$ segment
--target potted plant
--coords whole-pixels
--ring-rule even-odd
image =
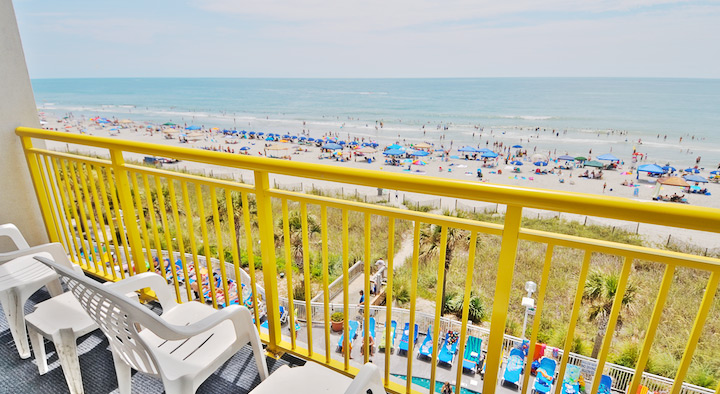
[[[334,332],[339,332],[343,330],[344,322],[344,314],[341,312],[334,312],[331,316],[331,327]]]

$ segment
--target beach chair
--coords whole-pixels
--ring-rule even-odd
[[[394,350],[394,342],[396,333],[397,321],[391,321],[391,325],[390,352],[392,353]],[[378,341],[378,347],[379,351],[384,352],[386,351],[385,345],[386,343],[385,330],[381,330],[381,336]]]
[[[579,366],[568,364],[567,367],[564,379],[562,383],[562,394],[579,394],[579,381],[581,370]]]
[[[546,394],[551,391],[554,379],[557,363],[553,358],[544,357],[539,360],[539,366],[537,369],[532,391],[532,394]]]
[[[480,361],[480,357],[482,350],[482,339],[472,336],[468,336],[467,342],[463,358],[463,369],[466,370],[471,371],[473,374],[476,373],[479,366]]]
[[[598,390],[598,394],[611,394],[612,382],[612,377],[611,377],[607,375],[602,375],[601,378]]]
[[[457,351],[459,337],[458,333],[449,330],[447,334],[446,334],[444,342],[440,349],[438,357],[438,363],[444,363],[450,365],[452,364],[455,355]]]
[[[523,371],[525,355],[522,349],[514,348],[510,352],[509,357],[508,357],[502,379],[500,383],[504,386],[509,383],[519,388],[520,377]]]
[[[410,341],[409,334],[410,336],[409,327],[409,323],[406,323],[403,332],[399,346],[399,351],[403,353],[407,353],[409,346],[409,339]],[[413,343],[416,343],[418,334],[418,330],[419,328],[417,324],[415,324],[414,327]]]
[[[420,346],[417,358],[423,357],[428,358],[432,357],[433,346],[432,329],[431,325],[428,330],[425,338]]]
[[[357,332],[359,328],[359,322],[352,320],[348,322],[349,328],[349,336],[348,343],[350,348],[352,349],[352,343],[357,336]],[[339,352],[343,352],[344,331],[340,337],[337,348]]]
[[[369,351],[370,355],[374,355],[374,341],[376,337],[376,321],[374,317],[370,317],[369,320],[368,329],[369,335],[372,339],[369,346]],[[363,340],[363,345],[361,348],[361,353],[364,354],[364,342]],[[364,338],[364,334],[365,336],[364,330],[361,331]]]

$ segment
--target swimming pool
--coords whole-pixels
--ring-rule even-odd
[[[412,383],[425,388],[430,388],[430,380],[428,379],[417,377],[412,377]],[[475,391],[464,388],[461,387],[460,394],[482,394]],[[441,390],[444,383],[436,381],[435,384],[435,393],[441,393]],[[405,380],[407,379],[405,375],[392,374],[392,375],[401,379]]]

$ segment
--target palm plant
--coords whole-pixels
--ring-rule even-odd
[[[606,331],[611,311],[618,288],[620,277],[617,273],[592,272],[586,281],[583,299],[590,302],[590,313],[588,317],[588,321],[594,321],[597,325],[597,331],[592,353],[591,357],[596,358],[600,350]],[[621,313],[618,317],[617,329],[622,326],[622,312],[630,310],[637,294],[637,287],[629,282],[621,300],[622,306]]]
[[[446,238],[446,250],[444,266],[445,273],[443,277],[442,290],[442,300],[441,311],[446,311],[446,288],[448,273],[457,247],[467,243],[469,238],[468,234],[456,228],[448,227]],[[429,259],[440,254],[442,227],[434,224],[430,224],[420,229],[420,247],[419,257],[422,259]]]
[[[309,252],[304,250],[302,242],[303,232],[302,223],[302,219],[299,211],[292,211],[288,217],[288,227],[292,261],[298,269],[302,272],[304,268],[303,257],[304,253]],[[312,241],[314,239],[313,235],[317,235],[321,233],[321,227],[313,215],[307,214],[307,223],[308,239]],[[277,230],[275,236],[276,247],[280,247],[284,242],[284,222],[281,216],[278,221]],[[299,275],[300,279],[300,283],[298,290],[302,289],[302,293],[295,292],[296,297],[304,298],[304,275]]]

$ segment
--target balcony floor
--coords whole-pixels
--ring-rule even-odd
[[[0,393],[69,393],[68,388],[52,343],[46,341],[49,370],[47,374],[40,376],[33,357],[26,360],[20,359],[3,313],[0,322]],[[107,394],[117,392],[117,381],[108,342],[100,329],[78,339],[78,351],[85,393]],[[259,384],[259,377],[249,344],[239,352],[225,364],[200,387],[197,393],[247,393]],[[132,392],[145,394],[164,393],[163,385],[160,380],[145,374],[134,373],[132,380]],[[268,367],[271,373],[282,365],[296,364],[299,360],[287,356],[278,360],[267,358]],[[25,314],[32,312],[35,304],[49,298],[44,289],[33,295],[26,305]]]

